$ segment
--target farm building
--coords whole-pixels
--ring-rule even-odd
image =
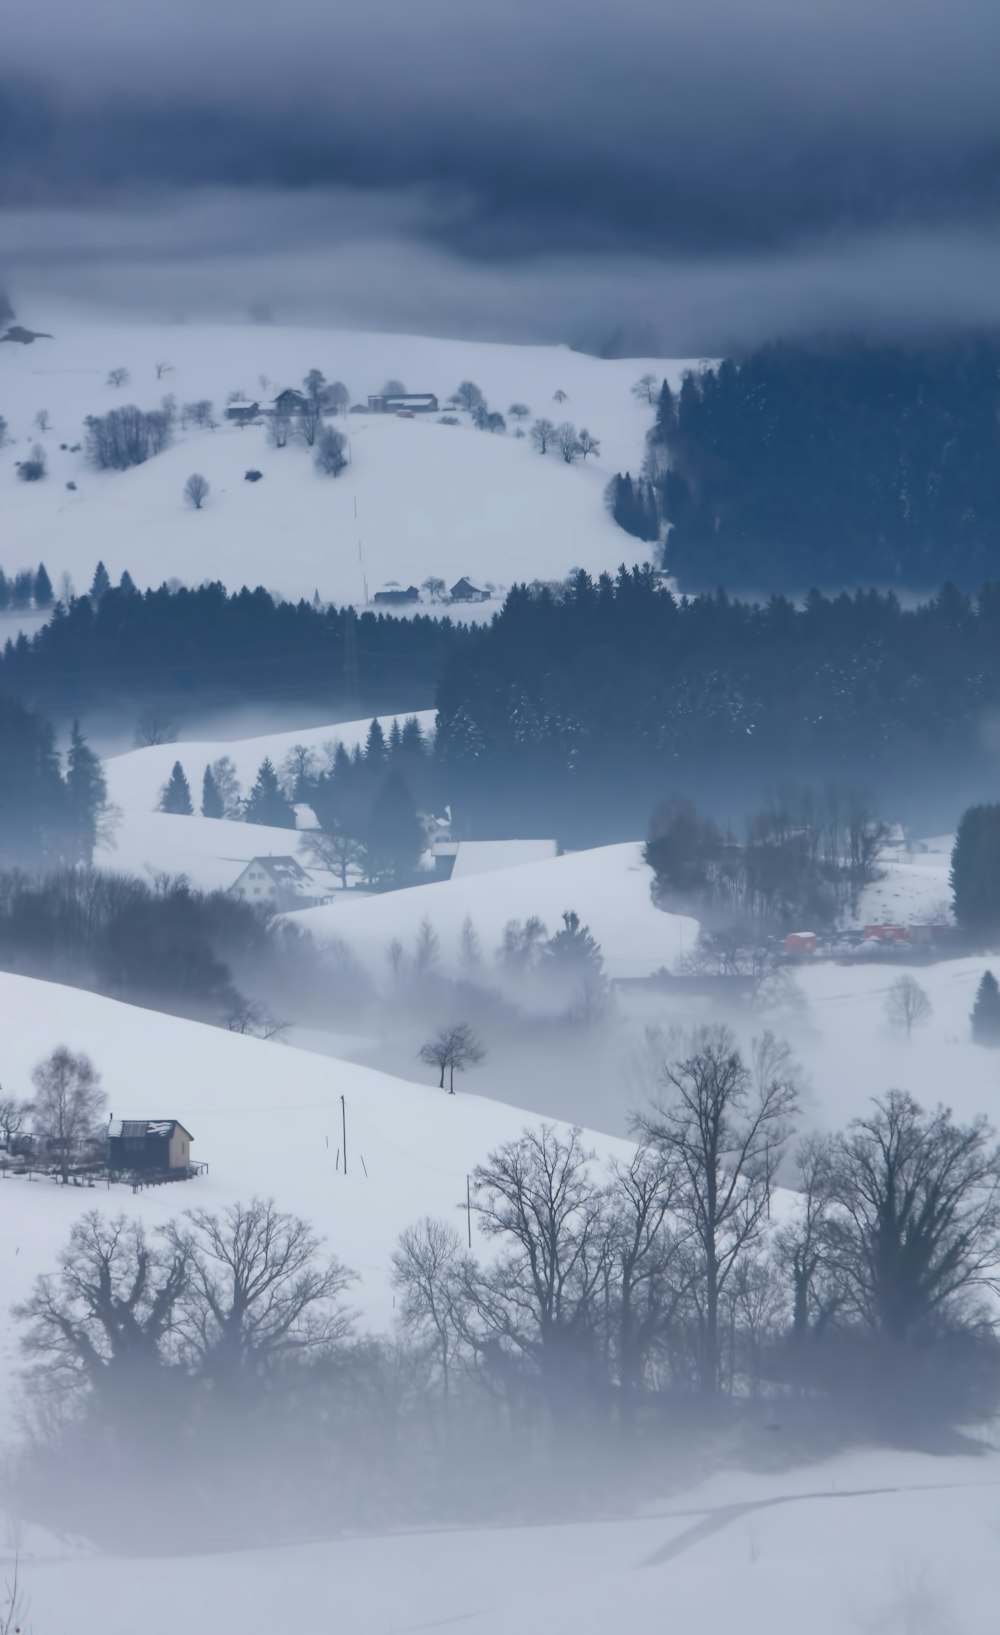
[[[490,600],[490,593],[475,586],[467,577],[462,577],[451,589],[449,594],[452,601],[461,602],[484,602]]]
[[[271,407],[274,414],[281,415],[293,415],[303,413],[308,406],[308,399],[304,393],[296,389],[288,388],[279,393],[273,400]]]
[[[319,900],[311,877],[292,856],[260,856],[251,859],[229,889],[231,894],[251,902],[281,911],[315,906]]]
[[[242,425],[249,423],[259,415],[260,410],[258,401],[240,400],[235,400],[227,405],[225,411],[225,416],[228,421]]]
[[[192,1135],[179,1121],[172,1119],[150,1120],[118,1120],[111,1120],[108,1131],[108,1164],[110,1170],[162,1174],[186,1175],[190,1168]]]
[[[437,396],[432,393],[410,393],[384,394],[368,395],[368,411],[375,413],[414,414],[437,412],[439,406]]]
[[[376,592],[373,597],[373,604],[394,606],[418,603],[420,599],[419,589],[412,585],[404,589],[400,587],[384,589]]]

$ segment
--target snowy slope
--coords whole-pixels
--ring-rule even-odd
[[[21,1560],[35,1631],[75,1629],[93,1635],[173,1635],[178,1626],[177,1585],[200,1627],[261,1635],[277,1630],[343,1630],[346,1635],[401,1635],[402,1631],[460,1629],[472,1635],[509,1635],[512,1630],[543,1630],[555,1635],[602,1635],[623,1628],[697,1630],[706,1635],[800,1635],[806,1622],[811,1635],[985,1635],[995,1627],[995,1543],[1000,1507],[1000,1456],[937,1459],[929,1455],[864,1450],[779,1473],[722,1473],[637,1519],[518,1528],[433,1531],[177,1559],[52,1558],[53,1546]]]
[[[651,871],[642,861],[640,843],[623,843],[369,898],[338,903],[296,913],[293,918],[316,936],[337,936],[373,970],[384,970],[386,946],[396,937],[411,945],[423,918],[429,919],[440,940],[444,966],[457,966],[463,920],[471,916],[487,960],[492,956],[508,920],[540,916],[551,933],[559,928],[563,911],[576,910],[601,945],[610,976],[644,975],[661,965],[670,966],[695,944],[697,922],[657,910],[650,897]]]
[[[207,741],[185,741],[143,748],[110,758],[104,763],[110,800],[126,812],[151,812],[157,805],[161,791],[176,760],[180,760],[189,782],[196,805],[200,797],[201,781],[205,766],[226,754],[231,758],[245,793],[253,783],[262,760],[269,757],[279,773],[290,750],[302,744],[317,753],[321,762],[326,745],[342,742],[349,751],[365,741],[370,725],[370,717],[362,720],[236,739]],[[417,717],[425,734],[434,731],[435,712],[423,711]],[[392,716],[381,718],[388,732]]]
[[[648,368],[677,382],[684,365],[653,360],[602,361],[558,347],[527,347],[303,328],[115,323],[56,311],[31,315],[54,339],[0,349],[0,407],[16,443],[0,453],[1,565],[7,571],[44,560],[54,581],[66,570],[84,590],[99,556],[116,578],[126,567],[141,586],[176,576],[188,584],[218,577],[231,587],[260,584],[285,593],[360,603],[390,580],[419,584],[429,575],[509,584],[518,579],[563,577],[574,565],[596,572],[647,551],[616,528],[602,506],[602,489],[614,470],[639,467],[652,410],[632,399],[629,386]],[[154,409],[167,391],[181,402],[210,398],[220,419],[229,391],[239,389],[261,399],[300,382],[312,366],[346,383],[357,402],[393,376],[444,401],[464,377],[475,379],[495,408],[521,399],[536,414],[587,426],[602,442],[601,457],[568,467],[556,456],[541,458],[513,435],[495,436],[417,419],[353,416],[338,424],[350,434],[352,464],[336,481],[314,472],[310,451],[300,446],[268,449],[262,427],[185,431],[165,454],[125,473],[98,473],[59,446],[82,440],[84,417],[127,402]],[[14,465],[37,440],[47,451],[51,473],[44,483],[20,483]],[[212,490],[204,511],[192,512],[182,502],[183,483],[194,470],[207,477]],[[132,380],[120,389],[105,384],[110,367],[128,367]],[[41,435],[32,424],[39,409],[49,409],[53,426]],[[263,471],[264,480],[250,485],[242,479],[249,466]],[[162,360],[174,367],[158,381],[154,367]],[[568,394],[562,406],[552,400],[557,388]]]
[[[0,1425],[17,1342],[5,1314],[40,1271],[49,1270],[76,1216],[91,1207],[140,1214],[151,1226],[192,1205],[215,1209],[257,1193],[311,1219],[336,1253],[362,1276],[354,1302],[376,1327],[389,1324],[392,1306],[387,1266],[396,1237],[407,1224],[427,1214],[457,1219],[467,1173],[496,1143],[515,1136],[537,1117],[481,1098],[448,1094],[347,1063],[117,1003],[82,991],[0,973],[0,1013],[6,1018],[3,1073],[5,1091],[27,1095],[32,1066],[60,1042],[89,1053],[101,1071],[110,1114],[119,1117],[178,1117],[194,1134],[193,1157],[209,1163],[211,1173],[187,1184],[133,1196],[126,1186],[107,1191],[64,1188],[49,1180],[0,1179]],[[341,1096],[347,1105],[348,1169],[341,1158]],[[610,1137],[592,1138],[602,1154],[628,1150]]]
[[[232,886],[248,861],[257,856],[295,856],[317,879],[317,896],[339,884],[324,874],[320,877],[309,862],[299,855],[300,834],[287,829],[148,811],[122,811],[109,841],[98,845],[93,861],[99,868],[141,876],[164,874],[186,876],[191,885],[203,890],[226,890]]]

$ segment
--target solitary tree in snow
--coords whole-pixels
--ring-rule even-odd
[[[130,379],[129,371],[123,367],[115,367],[109,371],[107,378],[107,384],[119,388],[128,383]]]
[[[988,970],[984,973],[978,988],[971,1016],[972,1037],[976,1043],[992,1046],[1000,1046],[1000,988],[992,972]]]
[[[171,743],[177,739],[177,728],[162,709],[155,705],[151,705],[144,708],[138,716],[134,737],[135,746],[139,748]]]
[[[155,364],[155,370],[156,378],[159,382],[167,373],[173,372],[173,365],[166,361],[161,360]]]
[[[184,497],[187,503],[196,510],[200,510],[208,497],[210,486],[204,476],[198,473],[193,473],[188,477],[184,490]]]
[[[207,818],[220,819],[224,816],[224,809],[223,800],[210,765],[206,765],[203,776],[201,807],[201,815]]]
[[[50,418],[49,411],[45,409],[41,409],[34,415],[34,424],[37,430],[41,433],[47,432],[50,426]]]
[[[533,445],[540,454],[545,455],[554,441],[556,434],[555,424],[549,419],[543,417],[535,420],[531,426],[529,435]]]
[[[193,808],[189,784],[179,759],[174,764],[169,778],[161,791],[159,806],[161,812],[177,815],[193,815]]]
[[[530,407],[522,402],[513,402],[508,409],[508,415],[519,422],[525,419],[530,413]]]
[[[435,576],[428,576],[423,582],[421,588],[425,590],[434,602],[441,601],[445,596],[447,588],[445,579]]]
[[[321,431],[316,441],[314,460],[317,469],[326,474],[335,477],[343,470],[347,463],[345,452],[346,440],[340,432],[328,427]]]
[[[563,389],[557,389],[553,395],[553,400],[559,404],[561,404],[567,400],[567,395]]]
[[[433,1039],[424,1045],[419,1053],[419,1059],[427,1065],[435,1067],[439,1072],[439,1087],[444,1089],[446,1071],[449,1076],[448,1093],[454,1095],[454,1074],[483,1061],[486,1051],[467,1022],[443,1027]]]
[[[471,414],[474,409],[485,404],[485,397],[480,388],[473,381],[463,380],[453,395],[452,401]]]
[[[324,870],[339,878],[342,889],[348,889],[348,875],[351,870],[361,870],[365,860],[364,846],[358,841],[338,828],[330,831],[312,830],[303,833],[300,843],[300,849],[312,867]]]
[[[910,974],[902,974],[890,985],[885,1004],[886,1016],[891,1026],[904,1032],[909,1038],[914,1027],[927,1023],[932,1011],[931,1002],[926,992]]]
[[[67,1181],[69,1164],[84,1142],[93,1132],[105,1108],[107,1099],[101,1087],[100,1074],[86,1053],[74,1053],[65,1046],[60,1046],[33,1069],[32,1080],[35,1090],[34,1126],[37,1134],[52,1143],[59,1159],[63,1181]]]
[[[658,395],[657,378],[652,372],[646,372],[635,382],[631,389],[633,395],[640,401],[650,405],[655,403]]]
[[[577,440],[580,452],[585,460],[592,454],[597,458],[600,454],[600,441],[592,436],[587,429],[583,428],[579,432]]]

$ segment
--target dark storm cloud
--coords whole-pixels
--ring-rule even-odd
[[[987,0],[689,0],[683,7],[646,0],[491,0],[357,0],[353,6],[315,0],[87,0],[34,0],[5,19],[0,87],[0,221],[9,260],[24,259],[25,240],[10,211],[81,204],[92,212],[122,200],[171,220],[170,195],[215,186],[233,257],[250,231],[270,240],[280,225],[279,195],[297,191],[308,203],[288,229],[299,252],[318,267],[342,262],[352,242],[411,245],[457,297],[486,289],[500,267],[529,300],[559,276],[594,293],[602,282],[617,308],[642,289],[646,312],[697,308],[702,280],[706,313],[723,289],[738,300],[741,277],[784,291],[792,269],[811,268],[815,321],[867,317],[890,305],[887,277],[907,276],[903,247],[921,244],[930,264],[910,266],[900,312],[950,306],[940,267],[961,266],[958,287],[978,291],[993,271],[992,230],[1000,215],[1000,116],[994,82],[1000,35],[1000,7]],[[223,251],[203,232],[188,244],[196,258]],[[238,194],[270,202],[270,217],[233,205]],[[65,218],[62,253],[87,248]],[[856,287],[865,267],[871,288]]]

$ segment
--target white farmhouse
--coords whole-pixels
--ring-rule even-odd
[[[316,906],[322,899],[310,874],[291,856],[268,856],[252,857],[229,890],[231,894],[254,904],[282,911]]]

